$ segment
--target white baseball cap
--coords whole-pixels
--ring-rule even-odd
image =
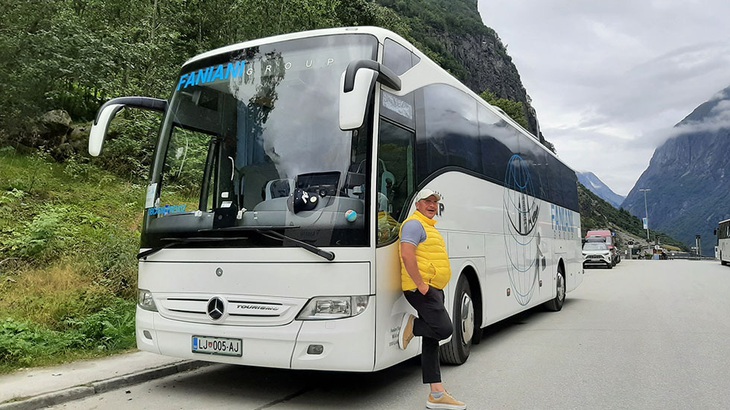
[[[423,200],[432,196],[434,196],[437,198],[437,202],[441,200],[441,195],[438,193],[430,189],[426,188],[424,188],[417,194],[416,198],[416,202]]]

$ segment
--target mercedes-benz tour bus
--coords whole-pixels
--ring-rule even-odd
[[[567,292],[577,287],[583,278],[576,174],[501,110],[492,107],[397,34],[375,27],[356,27],[303,32],[250,41],[206,52],[187,61],[175,79],[170,100],[141,97],[117,97],[102,105],[90,134],[89,151],[99,156],[109,124],[120,109],[127,107],[159,111],[163,116],[147,187],[139,259],[136,336],[139,349],[173,357],[266,367],[374,372],[420,354],[420,343],[413,343],[403,352],[397,342],[402,314],[413,311],[401,293],[398,232],[400,223],[414,210],[414,195],[425,186],[443,195],[436,225],[446,240],[454,278],[445,290],[447,307],[454,321],[454,334],[441,348],[445,362],[464,363],[484,327],[539,304],[560,311]]]

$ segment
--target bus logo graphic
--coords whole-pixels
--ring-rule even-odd
[[[224,307],[224,303],[222,299],[218,297],[214,297],[209,300],[207,307],[207,313],[211,319],[216,320],[220,319],[223,316],[225,308]]]
[[[505,175],[505,188],[503,201],[504,211],[504,226],[507,263],[507,268],[514,295],[520,305],[527,305],[531,299],[538,279],[542,254],[540,247],[540,236],[536,227],[540,209],[539,203],[535,196],[535,189],[528,162],[520,156],[515,154],[509,160]]]

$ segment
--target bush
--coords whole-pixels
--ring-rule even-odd
[[[53,330],[31,322],[6,319],[0,323],[0,373],[23,367],[37,366],[55,363],[69,355],[73,357],[87,357],[124,351],[135,347],[135,302],[117,298],[113,303],[97,312],[80,319],[67,319],[64,330]]]
[[[59,255],[72,246],[73,238],[78,228],[68,222],[70,217],[67,206],[49,206],[44,208],[29,222],[25,222],[20,229],[12,232],[3,249],[11,257],[17,257],[29,260],[43,261]]]
[[[91,349],[111,351],[133,348],[136,344],[135,333],[135,301],[117,299],[112,305],[103,308],[98,312],[79,320],[68,319],[66,323],[71,333],[77,333],[83,342],[79,347],[85,349]]]
[[[33,324],[29,322],[6,319],[0,326],[0,357],[1,369],[5,368],[9,369],[30,366],[47,361],[49,357],[53,357],[63,351],[72,347],[75,343],[77,334],[55,332]]]

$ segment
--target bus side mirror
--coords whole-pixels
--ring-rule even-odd
[[[167,106],[167,101],[159,99],[146,97],[119,97],[107,101],[100,109],[90,131],[89,142],[89,154],[96,157],[100,154],[107,131],[112,120],[118,112],[125,107],[133,107],[157,111],[165,113]]]
[[[96,119],[92,125],[90,132],[88,149],[91,156],[97,156],[100,154],[107,131],[110,123],[118,111],[125,107],[123,104],[117,104],[107,105],[105,104],[99,111]]]
[[[344,131],[357,129],[361,127],[364,121],[368,98],[374,82],[374,72],[370,71],[362,71],[356,76],[354,87],[351,91],[347,92],[343,91],[345,80],[345,73],[343,73],[340,84],[339,115],[339,128]]]
[[[340,129],[344,131],[353,130],[361,127],[364,121],[368,100],[376,80],[397,91],[401,88],[400,78],[390,69],[372,60],[358,60],[350,63],[341,78],[340,87],[339,110],[339,121]]]

